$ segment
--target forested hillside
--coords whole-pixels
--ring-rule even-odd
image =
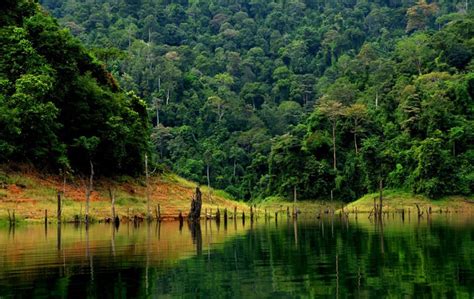
[[[203,1],[119,0],[109,1],[41,0],[42,4],[94,52],[125,90],[133,90],[148,102],[150,119],[154,127],[152,137],[157,161],[167,165],[180,175],[227,190],[237,197],[246,199],[276,195],[289,197],[296,190],[299,198],[335,198],[350,200],[377,189],[381,182],[385,188],[404,189],[434,197],[450,194],[471,194],[474,188],[474,107],[473,40],[474,20],[469,1],[389,0],[385,1],[339,0],[274,1],[254,0]],[[79,77],[92,84],[86,68]]]
[[[145,103],[132,93],[122,92],[111,75],[67,30],[60,27],[54,19],[46,14],[40,5],[30,0],[8,0],[2,2],[2,11],[0,15],[0,163],[28,162],[45,171],[64,174],[74,171],[89,171],[90,164],[95,165],[96,173],[105,175],[116,174],[137,174],[143,169],[143,156],[148,149],[149,127]]]

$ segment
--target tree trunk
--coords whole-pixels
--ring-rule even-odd
[[[297,197],[297,189],[296,184],[293,189],[294,205],[293,212],[295,218],[297,215],[296,205]]]
[[[336,152],[336,123],[334,120],[332,123],[332,132],[333,150],[333,169],[335,170],[337,169]]]
[[[157,125],[156,125],[158,128],[160,121],[159,114],[159,110],[158,103],[156,105],[156,117]]]
[[[354,137],[355,151],[356,155],[358,154],[358,150],[357,139],[357,133],[354,132]]]
[[[357,134],[358,122],[357,118],[355,118],[354,123],[354,138],[355,152],[357,156],[358,153],[358,149],[357,138]]]
[[[57,218],[58,224],[61,223],[61,215],[62,211],[61,206],[61,194],[58,190],[57,197]]]
[[[383,205],[383,181],[384,180],[380,179],[379,184],[379,211],[380,219],[382,219]]]
[[[89,221],[89,214],[90,202],[90,198],[93,188],[93,187],[94,168],[92,160],[90,160],[90,171],[89,184],[86,191],[86,223],[90,222]]]
[[[65,197],[66,182],[66,176],[64,172],[63,174],[63,194]]]
[[[115,222],[116,217],[115,206],[115,194],[112,189],[113,188],[109,187],[109,194],[111,201],[111,217],[112,222]]]
[[[147,208],[147,218],[149,222],[151,219],[150,201],[149,188],[149,181],[148,162],[148,157],[146,153],[145,156],[145,165],[146,183],[146,190]]]
[[[210,166],[211,165],[207,164],[206,173],[207,171],[207,177],[208,193],[208,200],[212,202],[211,198],[211,194],[210,177]]]
[[[202,202],[202,194],[199,188],[200,187],[196,187],[195,195],[194,195],[191,203],[191,207],[190,212],[188,218],[192,221],[199,221],[201,212]]]

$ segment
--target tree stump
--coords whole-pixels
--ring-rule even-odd
[[[196,189],[195,194],[192,199],[190,212],[188,217],[190,221],[199,221],[201,213],[202,201],[202,194],[198,186]]]

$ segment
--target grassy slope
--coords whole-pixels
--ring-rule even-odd
[[[56,221],[57,195],[58,190],[64,191],[62,208],[65,221],[73,220],[74,215],[85,214],[85,181],[77,178],[68,180],[64,187],[62,177],[41,174],[33,169],[25,167],[16,170],[12,170],[5,167],[0,167],[0,220],[8,219],[7,209],[14,210],[18,220],[43,220],[45,211],[47,208],[50,221]],[[110,186],[116,192],[116,211],[120,216],[135,215],[145,216],[147,208],[146,193],[146,187],[143,179],[121,178],[120,181],[107,179],[100,179],[94,182],[94,191],[92,195],[90,210],[91,217],[99,220],[110,216],[111,212],[110,198],[108,190]],[[151,205],[154,217],[156,206],[160,204],[162,217],[167,218],[177,217],[180,211],[187,215],[196,184],[172,174],[151,177],[150,189]],[[203,194],[203,210],[212,208],[214,214],[217,208],[222,209],[226,208],[232,212],[237,205],[238,211],[249,210],[248,206],[244,203],[231,200],[230,196],[223,191],[211,190],[211,201],[208,196],[208,188],[202,185],[201,190]]]
[[[291,214],[293,210],[293,206],[296,206],[299,211],[304,214],[313,214],[318,213],[327,209],[331,210],[340,208],[344,204],[339,201],[327,201],[319,200],[311,201],[307,200],[301,201],[297,201],[296,205],[291,201],[285,200],[284,198],[275,196],[276,197],[269,197],[262,201],[257,204],[260,211],[266,210],[273,215],[275,211],[286,213],[288,207]]]
[[[466,211],[470,211],[474,209],[474,204],[467,202],[474,200],[473,196],[466,197],[462,196],[452,196],[446,197],[436,200],[431,200],[422,195],[414,195],[406,191],[394,190],[385,190],[383,194],[383,205],[385,211],[396,211],[402,209],[416,211],[416,204],[418,204],[423,211],[431,207],[433,212],[446,211],[446,210],[459,212]],[[358,200],[347,205],[346,209],[351,212],[356,208],[360,212],[365,212],[369,213],[374,208],[374,197],[378,205],[379,196],[378,192],[372,194],[368,194]]]
[[[415,212],[417,210],[416,205],[417,203],[424,212],[431,207],[432,212],[448,211],[453,212],[474,212],[474,196],[450,196],[435,200],[431,200],[422,195],[414,195],[409,192],[398,190],[385,190],[383,194],[383,199],[384,211],[391,212],[395,212],[403,209]],[[299,201],[296,205],[299,210],[304,214],[314,214],[327,209],[331,210],[333,208],[337,211],[341,209],[344,203],[337,201],[325,201],[320,200],[316,201]],[[347,212],[353,212],[357,208],[357,212],[370,213],[374,206],[374,197],[378,205],[379,193],[372,193],[364,196],[358,200],[343,206]],[[287,206],[292,211],[293,205],[293,201],[287,201],[280,197],[270,197],[257,204],[260,210],[268,209],[268,211],[281,211],[286,213]]]
[[[31,168],[21,167],[16,170],[0,167],[0,223],[8,219],[7,209],[15,210],[17,220],[42,221],[47,209],[50,221],[56,221],[57,197],[57,191],[64,189],[63,202],[63,218],[67,221],[72,220],[75,215],[83,215],[85,211],[85,189],[84,181],[78,178],[68,180],[64,187],[62,177],[41,174]],[[138,215],[145,217],[147,207],[144,179],[122,178],[119,180],[102,179],[95,182],[90,211],[91,217],[99,220],[111,216],[111,207],[108,192],[109,186],[116,192],[116,211],[121,217]],[[156,206],[160,204],[162,217],[173,220],[182,210],[184,216],[188,212],[196,184],[172,174],[165,175],[152,177],[150,191],[152,211],[154,216]],[[448,209],[452,211],[474,211],[474,204],[467,201],[473,201],[474,197],[451,196],[437,200],[430,200],[423,196],[395,190],[385,190],[384,195],[384,211],[393,211],[402,209],[415,211],[417,202],[424,211],[430,206],[434,212]],[[237,206],[239,215],[243,210],[249,217],[249,207],[246,203],[233,201],[229,195],[219,190],[211,190],[211,200],[209,200],[207,187],[202,186],[203,198],[203,215],[206,209],[212,209],[213,214],[218,209],[227,208],[231,213]],[[271,217],[276,211],[285,213],[288,206],[292,212],[293,203],[278,197],[273,197],[257,204],[260,217],[266,209]],[[342,206],[342,202],[308,201],[299,201],[296,205],[301,212],[312,214],[327,209],[338,209]],[[367,195],[345,207],[350,212],[356,209],[360,212],[371,212],[374,198],[378,199],[378,193]]]

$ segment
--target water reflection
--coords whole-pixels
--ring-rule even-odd
[[[193,221],[189,222],[188,221],[189,228],[190,229],[193,242],[193,243],[196,247],[196,253],[198,256],[202,255],[202,239],[201,226],[200,222],[196,222]]]
[[[361,214],[357,218],[326,214],[312,220],[282,216],[261,221],[256,218],[246,226],[241,218],[225,219],[222,227],[212,219],[196,223],[165,222],[136,224],[75,226],[71,224],[27,226],[0,230],[0,296],[39,297],[50,294],[60,297],[101,297],[153,297],[159,295],[194,297],[198,294],[203,297],[329,297],[421,297],[459,297],[472,298],[474,293],[474,224],[470,218],[462,222],[461,217],[448,216],[423,218],[410,224],[409,212],[405,219],[388,214],[380,221],[370,221]]]

